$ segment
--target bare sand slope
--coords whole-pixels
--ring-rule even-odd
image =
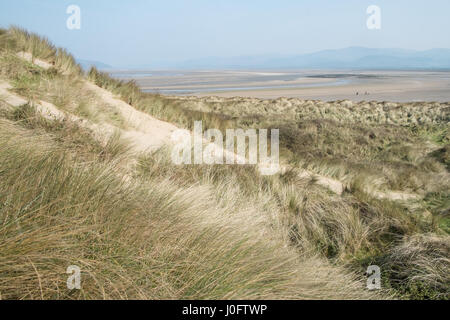
[[[157,149],[169,141],[171,134],[177,127],[169,123],[161,121],[137,110],[123,101],[113,97],[112,93],[92,83],[85,81],[86,88],[91,91],[95,92],[105,103],[117,109],[122,115],[133,129],[129,130],[122,130],[107,124],[99,124],[90,123],[86,120],[70,115],[71,120],[80,121],[86,124],[98,134],[103,129],[105,134],[101,140],[104,140],[116,131],[120,131],[123,138],[130,140],[133,148],[137,151],[147,151]],[[20,52],[16,55],[21,58],[38,66],[45,69],[49,69],[52,65],[45,61],[38,59],[32,57],[31,53],[25,52]],[[36,107],[45,113],[44,114],[58,115],[58,117],[63,117],[55,106],[47,102],[42,102]],[[9,99],[8,103],[14,106],[24,105],[27,101],[22,98],[7,92],[6,97]],[[5,94],[5,90],[9,88],[9,84],[3,83],[3,94]]]
[[[98,124],[71,114],[66,113],[60,110],[54,105],[45,101],[41,101],[32,104],[40,114],[48,119],[54,119],[61,120],[66,119],[92,131],[95,139],[105,145],[108,141],[115,133],[119,133],[121,137],[129,140],[132,150],[136,152],[144,152],[154,150],[170,142],[171,132],[178,128],[173,125],[157,120],[145,114],[143,116],[147,126],[145,130],[124,130],[107,123]],[[0,98],[11,106],[19,107],[29,102],[28,100],[7,90],[12,88],[10,84],[0,80]],[[120,105],[124,108],[120,100],[113,99],[107,100],[109,104],[115,106]],[[101,93],[103,89],[96,87]],[[137,123],[143,125],[143,120]],[[130,105],[127,109],[132,108]]]
[[[178,129],[176,126],[170,123],[159,120],[147,114],[137,110],[130,105],[121,100],[114,97],[112,93],[86,80],[85,85],[87,89],[93,92],[108,105],[118,110],[131,128],[128,130],[122,130],[122,136],[128,139],[137,150],[143,151],[154,150],[169,142],[173,131]]]
[[[118,129],[113,126],[106,123],[96,124],[71,114],[64,113],[51,103],[44,101],[40,101],[37,103],[33,103],[33,105],[36,109],[44,118],[54,120],[61,120],[66,119],[70,121],[75,122],[80,126],[91,130],[95,139],[105,145],[109,139]],[[8,83],[0,80],[0,99],[14,107],[19,107],[24,105],[29,102],[28,100],[7,90],[13,87]]]

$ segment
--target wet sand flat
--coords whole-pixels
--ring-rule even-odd
[[[145,92],[157,92],[168,95],[218,96],[223,97],[251,97],[267,99],[272,99],[282,97],[330,101],[346,99],[356,101],[385,101],[400,102],[429,101],[446,102],[450,101],[450,71],[359,71],[350,70],[342,71],[310,71],[258,71],[253,70],[249,71],[116,71],[110,73],[115,77],[127,80],[134,79]]]

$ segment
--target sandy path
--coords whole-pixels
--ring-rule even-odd
[[[29,101],[12,93],[7,90],[12,88],[12,87],[9,83],[0,80],[0,99],[9,104],[16,107],[19,106],[26,104]]]
[[[317,184],[327,188],[333,192],[339,195],[340,195],[344,192],[345,188],[345,187],[342,182],[339,181],[328,177],[312,173],[313,172],[306,171],[302,171],[299,175],[300,178],[315,179]]]
[[[396,201],[401,201],[418,200],[422,198],[417,194],[415,194],[399,191],[389,191],[387,192],[375,191],[370,194],[376,198],[381,199],[386,199]]]

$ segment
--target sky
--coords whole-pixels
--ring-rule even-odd
[[[286,0],[126,0],[0,0],[0,27],[16,25],[45,36],[58,46],[66,48],[79,59],[100,61],[115,67],[143,66],[182,61],[207,57],[230,57],[246,55],[292,55],[313,52],[326,49],[337,49],[352,46],[362,46],[376,48],[398,48],[422,50],[434,48],[450,48],[450,0]],[[365,24],[369,16],[366,11],[369,5],[377,5],[381,10],[381,30],[369,30]],[[68,5],[78,5],[81,11],[81,29],[67,29],[66,22],[70,15],[66,12]]]

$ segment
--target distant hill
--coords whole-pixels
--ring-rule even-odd
[[[98,69],[100,70],[105,69],[112,69],[113,67],[107,64],[101,62],[88,60],[78,59],[77,60],[77,61],[81,66],[84,70],[88,70],[92,67],[94,66]]]
[[[224,58],[210,57],[202,59],[189,60],[175,66],[176,68],[195,69],[201,68],[210,69],[243,69],[247,68],[278,69],[290,68],[307,69],[450,69],[450,49],[433,49],[424,51],[420,51],[401,49],[383,49],[359,47],[350,47],[348,48],[333,50],[326,50],[308,54],[285,56],[244,56],[228,58]]]

